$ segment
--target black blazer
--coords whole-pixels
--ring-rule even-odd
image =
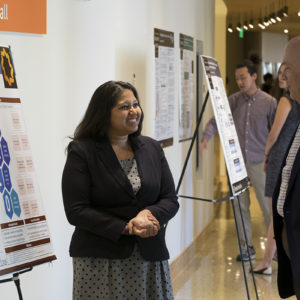
[[[274,231],[277,248],[278,260],[278,287],[279,293],[282,298],[286,298],[291,296],[294,294],[293,283],[291,279],[293,276],[300,286],[300,151],[298,150],[292,169],[287,191],[285,203],[283,208],[284,214],[284,219],[277,212],[277,201],[280,190],[281,178],[281,171],[273,197],[273,209]],[[283,248],[281,235],[283,226],[283,221],[285,222],[288,242],[291,259],[290,261]],[[286,157],[285,157],[283,165],[284,168]],[[286,156],[288,153],[290,148],[289,146]]]
[[[131,255],[135,242],[137,242],[142,256],[148,261],[156,261],[168,259],[169,255],[165,242],[165,225],[176,213],[179,207],[172,177],[169,167],[163,152],[158,142],[148,137],[140,136],[129,138],[133,149],[141,181],[141,187],[135,197],[132,187],[119,162],[108,140],[104,138],[96,140],[90,139],[82,139],[71,142],[68,147],[68,155],[62,178],[62,189],[65,211],[69,222],[75,227],[70,246],[70,256],[77,257],[125,258]],[[156,237],[142,238],[135,236],[120,235],[128,221],[133,218],[143,209],[149,209],[159,222],[161,227]]]

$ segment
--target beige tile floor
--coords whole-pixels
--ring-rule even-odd
[[[231,209],[230,203],[221,203],[220,205],[222,213],[208,226],[203,239],[199,239],[196,252],[193,258],[176,277],[173,281],[175,300],[222,300],[248,299],[246,291],[242,267],[241,263],[235,260],[238,250],[238,244],[236,236],[234,220],[232,216]],[[272,276],[260,275],[255,275],[258,296],[260,300],[274,300],[280,299],[277,290],[277,264],[274,260],[272,264],[273,272]],[[256,251],[256,260],[253,261],[254,264],[263,258],[265,241],[265,229],[258,205],[254,203],[251,207],[253,230],[253,241]],[[249,272],[249,262],[245,264],[248,281],[250,299],[256,299],[253,280]],[[294,296],[288,299],[296,299]]]

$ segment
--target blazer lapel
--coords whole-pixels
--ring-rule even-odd
[[[140,194],[143,189],[143,183],[145,180],[145,176],[147,176],[147,167],[145,164],[145,160],[143,154],[143,152],[145,144],[139,137],[133,137],[129,136],[131,145],[133,149],[135,157],[137,162],[137,166],[141,182],[141,186],[138,192]]]
[[[131,185],[118,160],[108,140],[102,140],[100,141],[96,141],[96,146],[97,156],[98,158],[105,167],[106,170],[112,177],[116,182],[119,185],[123,188],[125,192],[127,192],[130,196],[134,196],[133,190]]]

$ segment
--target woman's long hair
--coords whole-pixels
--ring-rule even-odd
[[[278,102],[283,95],[288,93],[288,90],[283,88],[280,88],[279,83],[279,75],[278,77],[281,67],[285,65],[286,64],[282,63],[279,68],[278,70],[277,79],[276,77],[275,82],[273,87],[271,91],[271,94]]]
[[[124,90],[127,89],[132,91],[138,102],[140,104],[138,94],[134,86],[129,83],[120,81],[108,81],[97,88],[94,93],[91,99],[87,109],[83,118],[75,130],[73,139],[76,140],[82,138],[97,138],[106,136],[110,125],[111,109],[116,105]],[[138,126],[138,130],[130,135],[132,136],[136,136],[141,134],[143,118],[143,112],[142,110],[141,118]]]

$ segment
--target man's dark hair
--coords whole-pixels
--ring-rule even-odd
[[[273,75],[271,73],[267,73],[265,74],[264,74],[263,78],[266,83],[268,80],[273,80]]]
[[[249,73],[251,76],[256,73],[257,75],[257,70],[256,66],[251,60],[247,59],[246,59],[241,62],[242,63],[237,64],[236,69],[239,69],[245,67],[247,68]]]
[[[138,94],[134,86],[129,83],[120,81],[108,81],[97,88],[94,93],[91,99],[87,109],[83,118],[75,130],[73,139],[76,140],[80,138],[94,138],[107,136],[108,131],[110,124],[111,110],[117,103],[121,96],[123,92],[127,89],[132,91],[139,104],[140,104]],[[138,127],[137,131],[131,134],[131,136],[137,136],[141,134],[143,118],[143,112],[142,110],[141,118]]]

